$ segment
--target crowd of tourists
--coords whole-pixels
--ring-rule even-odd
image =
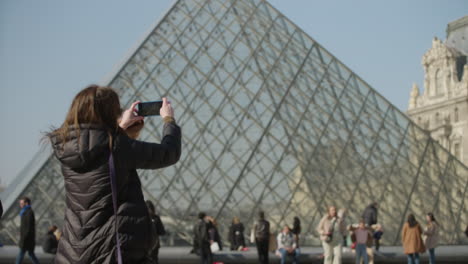
[[[374,264],[374,246],[376,251],[380,251],[380,241],[384,233],[382,225],[378,223],[378,204],[374,202],[366,207],[358,223],[348,223],[345,209],[338,210],[333,206],[329,207],[327,214],[322,217],[316,229],[322,243],[323,251],[323,264],[340,264],[344,248],[352,250],[355,254],[356,263]],[[256,245],[259,263],[264,264],[269,263],[269,251],[274,252],[281,260],[281,264],[285,263],[289,257],[293,263],[298,264],[300,257],[300,241],[301,227],[299,218],[295,216],[292,228],[285,224],[276,237],[270,232],[270,224],[265,218],[264,212],[260,212],[251,230],[250,237],[250,242]],[[426,224],[424,228],[417,222],[413,214],[409,214],[407,221],[402,228],[401,237],[404,252],[407,256],[408,264],[419,264],[419,255],[427,250],[429,254],[429,263],[435,264],[435,250],[439,237],[439,226],[432,213],[427,213],[426,218]],[[204,213],[200,213],[198,221],[194,228],[194,247],[192,251],[200,256],[201,263],[213,264],[213,253],[222,249],[222,243],[219,235],[216,221]],[[247,250],[244,236],[244,226],[236,216],[229,229],[229,239],[231,246],[231,250]]]

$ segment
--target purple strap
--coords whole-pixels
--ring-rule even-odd
[[[117,203],[117,184],[116,175],[113,156],[111,151],[110,153],[109,160],[110,180],[111,184],[112,196],[114,212],[115,224],[116,243],[117,247],[117,258],[118,264],[122,264],[122,261],[121,248],[119,235],[117,227],[118,227],[118,221],[117,212],[118,208]]]

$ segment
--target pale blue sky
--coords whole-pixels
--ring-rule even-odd
[[[0,5],[0,122],[2,126],[0,134],[0,180],[2,184],[9,183],[28,162],[38,150],[42,131],[47,131],[51,125],[57,126],[62,122],[73,96],[86,85],[101,81],[144,35],[172,4],[173,0],[141,0],[135,1],[113,0],[86,0],[74,1],[52,0],[33,1],[19,0],[1,0]],[[422,55],[430,48],[434,35],[444,40],[447,23],[468,14],[468,0],[394,0],[390,1],[370,0],[328,0],[324,1],[306,0],[271,0],[272,5],[288,17],[400,109],[406,111],[411,84],[415,82],[422,86],[423,74],[421,63]]]

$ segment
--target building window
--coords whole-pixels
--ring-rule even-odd
[[[441,69],[437,70],[435,77],[435,95],[438,95],[442,94],[443,88],[443,75]]]
[[[456,156],[459,160],[461,158],[460,147],[460,143],[455,143],[454,146],[454,153],[453,151],[455,158]]]
[[[459,120],[459,113],[458,108],[455,108],[454,113],[454,122],[458,122]]]

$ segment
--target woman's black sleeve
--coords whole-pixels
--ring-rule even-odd
[[[165,123],[163,130],[163,138],[160,144],[156,143],[152,143],[129,139],[130,147],[129,159],[131,159],[134,167],[138,169],[156,169],[166,167],[175,164],[180,159],[181,153],[181,128],[174,123]]]

